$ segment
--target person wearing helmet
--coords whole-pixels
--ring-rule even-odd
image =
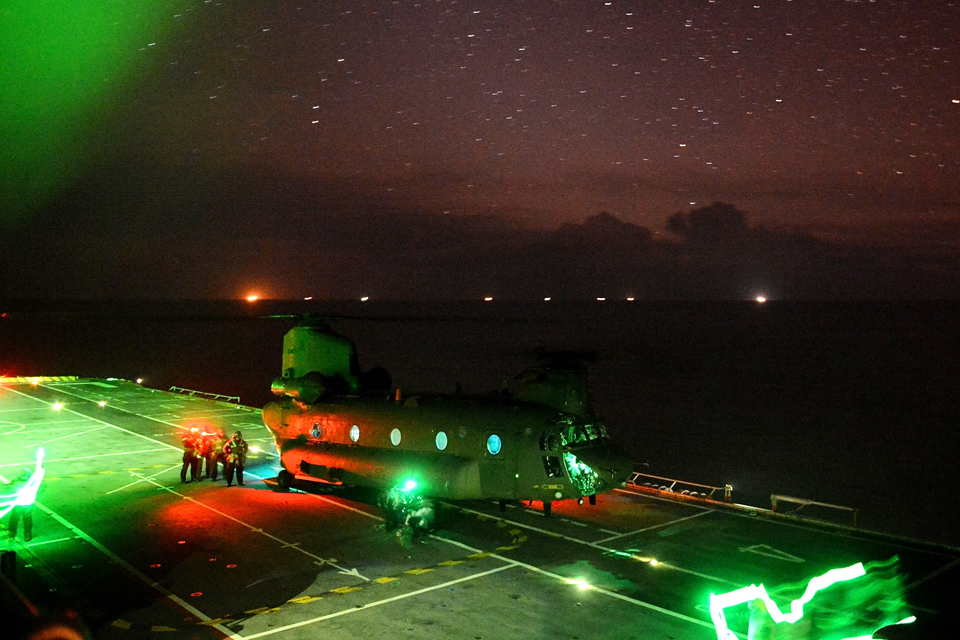
[[[181,437],[181,441],[183,449],[182,464],[180,475],[181,483],[185,483],[198,480],[199,471],[198,440],[198,429],[195,428],[188,431]],[[189,469],[190,475],[190,480],[187,480],[187,473]]]
[[[237,431],[231,439],[227,441],[223,448],[224,460],[225,467],[224,472],[227,482],[227,486],[232,486],[235,471],[238,484],[243,487],[243,472],[245,465],[248,448],[248,443],[243,439],[240,431]]]

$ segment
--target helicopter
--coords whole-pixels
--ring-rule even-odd
[[[393,387],[390,375],[381,367],[362,372],[354,343],[321,319],[306,317],[283,336],[282,376],[272,382],[271,391],[278,398],[262,408],[262,419],[274,438],[283,468],[277,476],[275,491],[288,491],[297,482],[372,489],[382,492],[381,506],[394,511],[387,523],[407,519],[429,500],[497,500],[502,512],[510,501],[542,502],[544,516],[550,516],[552,502],[571,499],[596,505],[596,495],[624,486],[632,470],[632,463],[609,438],[604,422],[592,411],[584,364],[560,357],[524,371],[515,378],[519,389],[511,394],[504,390],[483,395],[429,393],[405,394]]]

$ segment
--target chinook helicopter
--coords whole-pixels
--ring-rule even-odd
[[[520,389],[513,394],[501,392],[484,395],[448,394],[402,394],[384,369],[361,372],[355,345],[320,319],[306,318],[284,335],[281,377],[272,382],[271,391],[279,398],[263,407],[262,418],[275,440],[283,468],[276,479],[276,491],[287,491],[298,481],[371,489],[448,500],[497,499],[503,511],[508,501],[540,501],[547,517],[554,501],[571,499],[595,504],[597,495],[623,486],[633,469],[630,460],[608,439],[605,425],[591,410],[584,366],[577,362],[554,361],[526,370],[515,378]]]

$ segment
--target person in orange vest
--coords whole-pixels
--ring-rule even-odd
[[[224,472],[227,482],[227,486],[232,486],[235,471],[239,486],[243,486],[243,472],[249,447],[247,442],[243,440],[241,432],[237,430],[232,439],[227,441],[222,450],[224,455],[225,467]]]

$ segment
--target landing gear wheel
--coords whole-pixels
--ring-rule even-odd
[[[595,506],[597,502],[597,498],[596,494],[592,494],[588,497],[589,501],[589,505]]]
[[[507,501],[505,500],[499,500],[498,503],[500,512],[503,513],[506,511]]]
[[[550,517],[552,505],[552,501],[547,501],[545,500],[542,502],[543,506],[543,512],[545,517]]]
[[[277,479],[277,492],[289,492],[293,481],[293,474],[284,469],[279,472]]]

